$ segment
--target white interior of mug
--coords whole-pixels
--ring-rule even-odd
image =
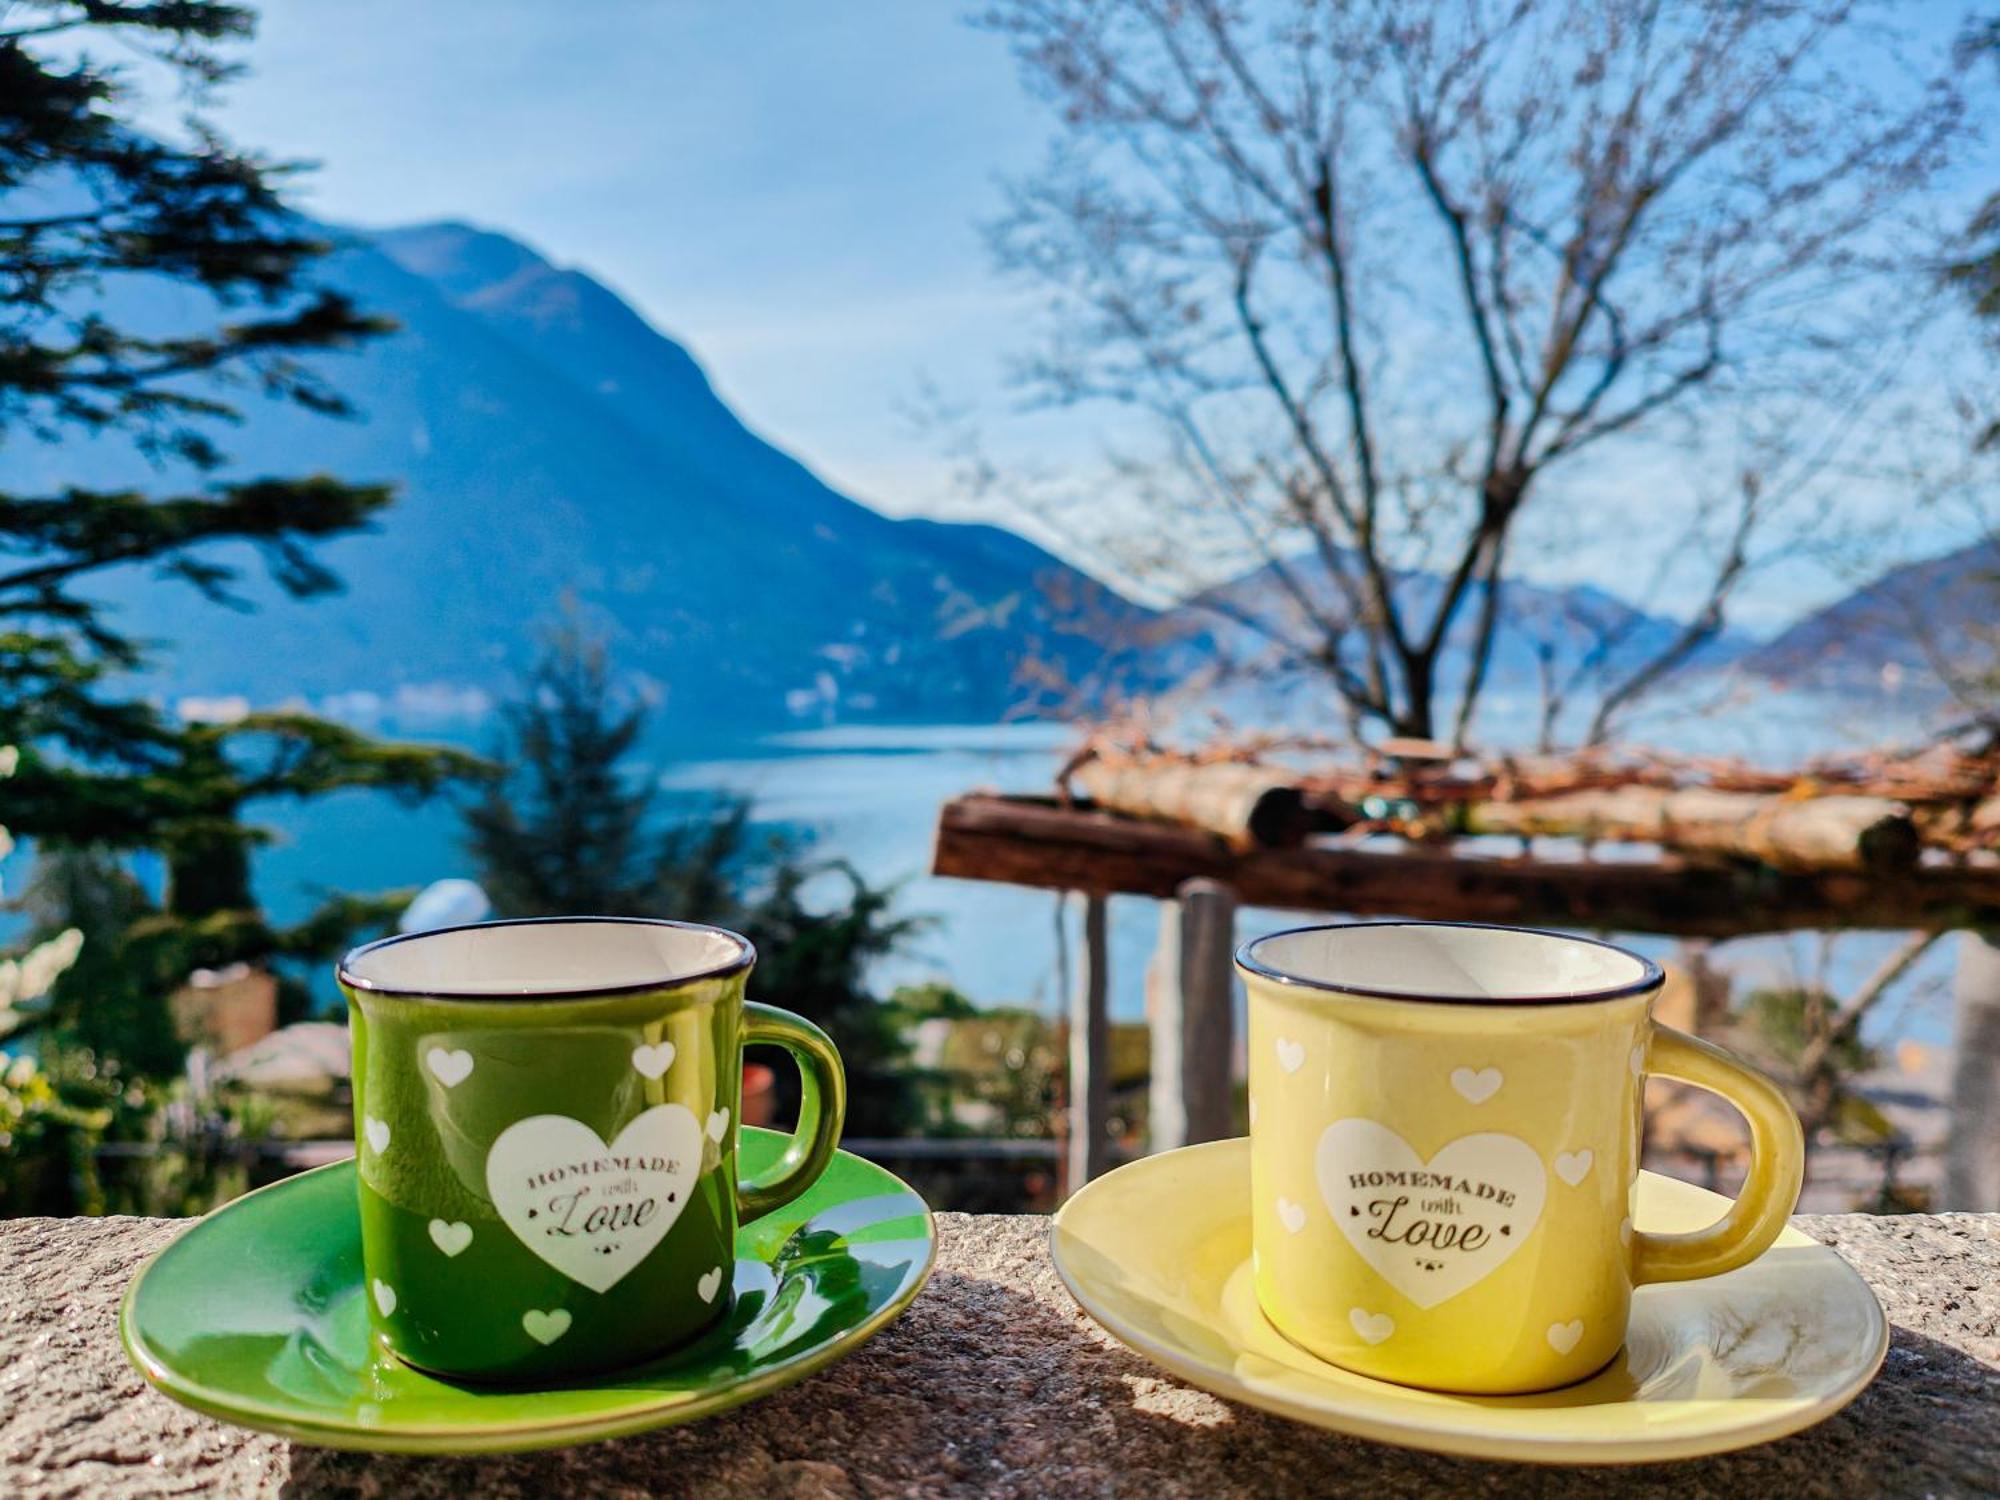
[[[1648,960],[1603,942],[1538,931],[1491,926],[1424,923],[1362,923],[1297,929],[1269,935],[1244,945],[1239,960],[1246,970],[1282,981],[1351,994],[1448,1001],[1517,1003],[1608,999],[1642,992],[1660,982],[1660,969]]]
[[[341,979],[357,989],[443,998],[590,994],[610,991],[667,986],[745,966],[753,956],[748,941],[725,929],[663,921],[580,918],[478,924],[392,938],[355,950],[341,963]]]

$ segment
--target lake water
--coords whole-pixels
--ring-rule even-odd
[[[880,989],[938,978],[952,983],[981,1004],[1055,1002],[1056,898],[1052,893],[927,876],[935,812],[945,800],[973,788],[1046,791],[1074,735],[1059,725],[840,728],[776,736],[685,759],[657,756],[651,772],[671,801],[720,791],[751,798],[756,821],[801,842],[809,853],[849,861],[871,884],[896,886],[898,909],[928,921],[906,952],[884,961],[873,977]],[[373,793],[330,796],[308,805],[259,807],[255,816],[279,832],[279,841],[258,856],[259,893],[280,921],[302,917],[324,891],[392,888],[472,873],[462,851],[458,811],[442,802],[415,809],[400,807]],[[1115,969],[1137,979],[1153,940],[1152,902],[1117,901]],[[1120,1016],[1140,1014],[1140,993],[1120,987]]]
[[[873,978],[882,993],[900,982],[950,981],[977,1003],[1057,1007],[1064,992],[1057,966],[1058,899],[1053,893],[931,877],[926,873],[937,808],[968,790],[1045,791],[1073,740],[1073,730],[1049,725],[837,728],[783,735],[722,748],[654,746],[651,773],[671,798],[721,790],[751,797],[758,821],[807,839],[818,852],[850,861],[872,883],[896,885],[898,909],[932,919],[907,952],[885,961]],[[258,858],[259,891],[280,920],[303,915],[321,891],[383,889],[467,874],[456,811],[442,802],[412,811],[373,795],[343,794],[308,805],[257,810],[281,838]],[[1896,939],[1856,933],[1840,938],[1826,956],[1812,937],[1730,942],[1718,954],[1746,984],[1795,982],[1822,972],[1835,987],[1857,982]],[[1111,901],[1111,1011],[1118,1020],[1142,1017],[1144,969],[1158,934],[1159,907],[1143,897]],[[1938,1041],[1950,1033],[1941,980],[1949,971],[1949,945],[1939,945],[1905,987],[1911,999],[1883,1010],[1874,1031]],[[1803,721],[1756,724],[1680,730],[1690,748],[1726,749],[1774,760],[1803,733]],[[1289,914],[1248,910],[1240,918],[1244,935],[1298,920]],[[1671,952],[1671,941],[1634,937],[1631,945],[1658,956]]]

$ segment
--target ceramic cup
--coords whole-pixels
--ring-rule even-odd
[[[1529,930],[1454,924],[1376,923],[1285,930],[1245,944],[1236,959],[1249,991],[1254,1280],[1262,1310],[1277,1329],[1313,1354],[1352,1371],[1408,1385],[1465,1393],[1525,1393],[1587,1378],[1618,1354],[1635,1285],[1719,1275],[1760,1256],[1782,1229],[1802,1184],[1803,1142],[1797,1118],[1776,1086],[1714,1046],[1655,1023],[1649,1014],[1663,974],[1650,960],[1600,942]],[[1753,1149],[1747,1183],[1731,1208],[1714,1226],[1681,1236],[1639,1233],[1630,1220],[1639,1165],[1643,1079],[1652,1073],[1723,1095],[1748,1121]]]
[[[719,928],[655,920],[567,918],[480,924],[391,938],[350,952],[338,972],[350,1004],[362,1247],[369,1311],[381,1343],[407,1363],[431,1372],[481,1380],[520,1381],[571,1377],[629,1365],[694,1339],[726,1316],[732,1301],[737,1220],[762,1215],[805,1192],[832,1158],[844,1111],[844,1078],[833,1043],[805,1019],[743,999],[755,952],[748,940]],[[798,1135],[766,1177],[738,1183],[736,1152],[742,1048],[748,1042],[777,1044],[794,1055],[804,1078]]]

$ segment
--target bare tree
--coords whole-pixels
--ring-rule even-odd
[[[1510,584],[1548,511],[1633,533],[1615,542],[1636,575],[1670,547],[1677,593],[1697,603],[1686,630],[1642,655],[1606,648],[1592,665],[1591,739],[1719,632],[1776,502],[1825,471],[1815,455],[1879,377],[1855,351],[1880,343],[1911,294],[1885,295],[1927,236],[1912,221],[1969,121],[1956,60],[1890,29],[1894,8],[1810,0],[993,0],[980,19],[1011,42],[1029,85],[1055,109],[1061,128],[1045,168],[1016,183],[991,236],[1004,266],[1049,292],[1053,335],[1020,372],[1041,398],[1061,405],[1110,400],[1151,414],[1158,446],[1125,466],[1122,505],[1093,505],[1098,539],[1145,537],[1149,575],[1328,681],[1342,711],[1403,735],[1464,739],[1490,672]],[[1257,567],[1253,587],[1211,587],[1220,557]]]

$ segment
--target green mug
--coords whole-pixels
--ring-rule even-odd
[[[478,924],[393,937],[350,952],[337,972],[350,1004],[358,1174],[366,1300],[380,1343],[405,1363],[442,1376],[512,1382],[570,1378],[630,1365],[694,1340],[726,1317],[733,1301],[736,1226],[800,1196],[831,1161],[844,1116],[845,1084],[838,1054],[824,1032],[798,1016],[743,999],[756,951],[744,937],[719,928],[657,919],[558,918]],[[795,1056],[803,1082],[798,1132],[778,1162],[759,1179],[738,1182],[736,1150],[743,1045],[773,1043]]]

